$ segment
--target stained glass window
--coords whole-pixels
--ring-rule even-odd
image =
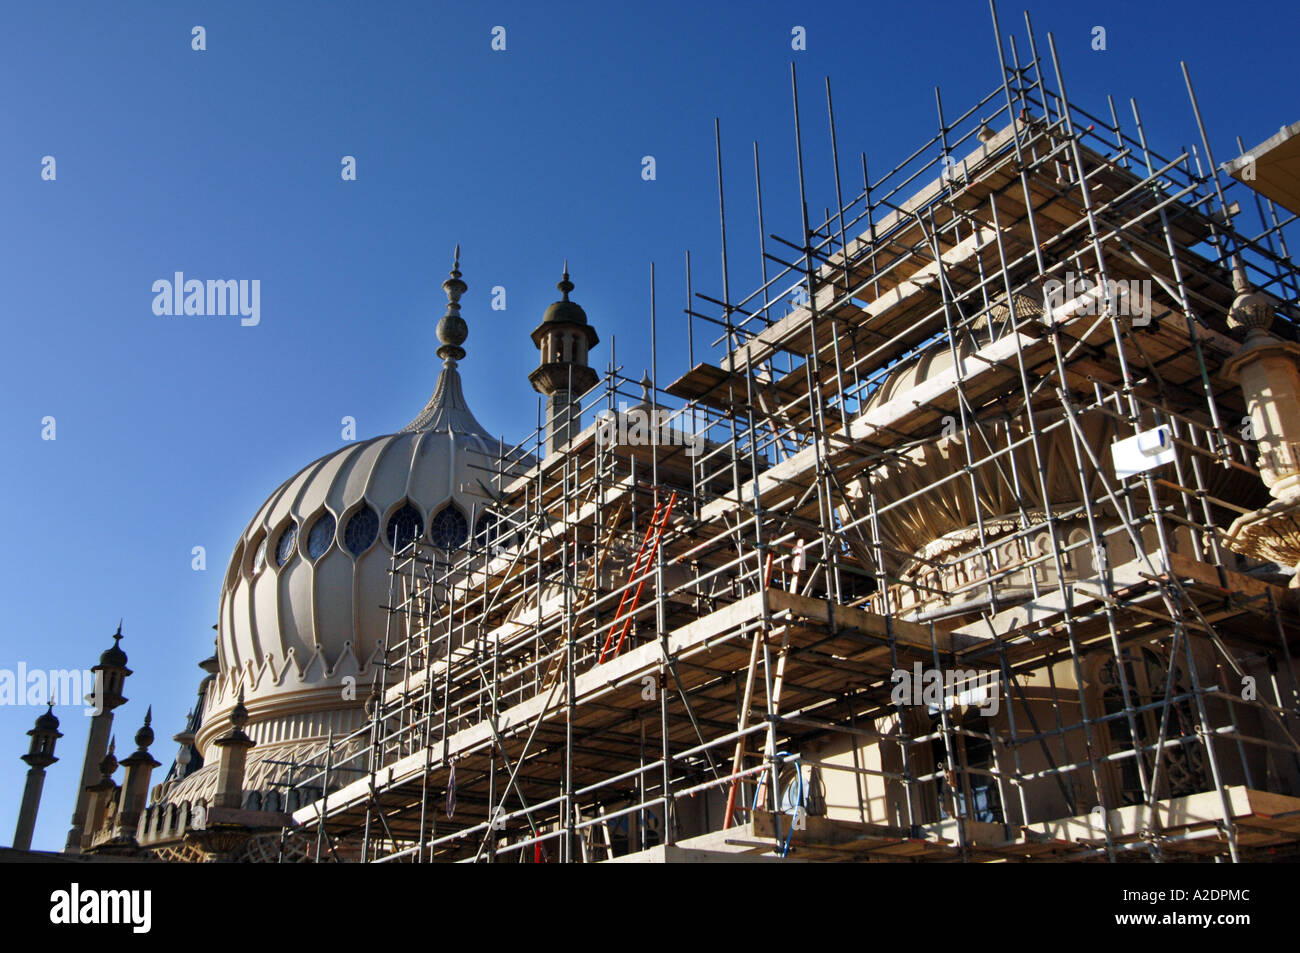
[[[325,512],[313,524],[308,537],[308,554],[311,559],[317,559],[329,549],[333,541],[336,529],[336,521],[331,513]]]
[[[390,517],[387,528],[387,538],[390,545],[397,551],[402,551],[422,535],[424,527],[421,515],[410,503],[406,503]]]
[[[359,556],[367,550],[374,542],[378,533],[378,517],[375,511],[367,505],[354,512],[347,523],[344,534],[344,545],[352,555]]]
[[[296,541],[297,525],[291,522],[281,534],[276,547],[276,560],[278,566],[282,566],[292,557]]]
[[[433,517],[430,530],[430,537],[435,546],[448,550],[452,550],[464,545],[468,537],[468,525],[465,517],[455,505],[447,505]]]
[[[257,575],[264,567],[266,562],[267,538],[263,536],[254,554],[251,571],[253,575]]]

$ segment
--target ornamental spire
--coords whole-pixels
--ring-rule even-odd
[[[468,326],[460,315],[460,298],[467,289],[467,284],[462,280],[459,265],[460,246],[456,245],[450,277],[444,281],[442,286],[448,298],[447,312],[437,324],[436,333],[441,346],[437,350],[437,355],[443,359],[446,367],[455,367],[456,362],[464,358],[466,352],[462,346],[468,335]]]
[[[569,294],[575,287],[571,281],[568,266],[567,258],[564,258],[562,277],[556,288],[562,292],[562,301],[569,302]]]
[[[475,435],[492,445],[496,439],[490,437],[473,416],[469,409],[463,393],[457,362],[464,358],[466,352],[462,346],[468,335],[468,326],[460,315],[460,299],[468,287],[462,279],[459,265],[460,245],[454,251],[452,270],[442,286],[448,297],[447,313],[439,320],[436,330],[440,345],[436,353],[443,359],[444,366],[438,377],[433,394],[419,415],[400,432],[420,432],[443,431]]]

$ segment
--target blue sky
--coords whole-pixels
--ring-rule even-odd
[[[121,616],[133,672],[116,725],[120,754],[152,703],[159,760],[167,764],[211,646],[221,577],[237,535],[268,493],[305,463],[340,445],[340,418],[355,416],[360,439],[400,428],[424,405],[439,368],[434,331],[453,244],[462,243],[469,339],[462,369],[471,406],[488,429],[519,440],[532,430],[537,400],[526,379],[537,358],[528,334],[550,301],[566,256],[582,303],[601,334],[600,363],[612,337],[631,377],[648,365],[649,262],[658,262],[660,381],[685,370],[683,253],[693,250],[696,289],[721,297],[712,118],[722,123],[733,289],[750,289],[758,272],[751,143],[761,146],[767,229],[795,239],[798,227],[788,63],[799,67],[811,206],[834,203],[822,77],[832,77],[845,188],[855,188],[860,150],[875,169],[889,169],[937,131],[933,86],[940,85],[950,116],[965,110],[1000,80],[985,2],[776,4],[132,3],[8,4],[0,37],[0,265],[8,359],[0,384],[1,490],[8,526],[0,553],[0,669],[68,669],[93,665]],[[1138,97],[1152,143],[1172,154],[1197,137],[1177,61],[1187,59],[1219,162],[1297,118],[1294,43],[1300,19],[1293,2],[1254,2],[1247,17],[1205,0],[1169,5],[1108,2],[1029,5],[1037,31],[1055,33],[1072,99],[1102,114],[1107,94]],[[152,283],[180,271],[191,277],[260,279],[262,321],[154,315]],[[34,846],[57,850],[65,838],[89,719],[64,708],[61,761],[50,769]],[[0,843],[8,843],[19,797],[31,707],[0,705]],[[1002,25],[1025,46],[1021,5],[1002,5]],[[506,311],[489,310],[489,288],[506,288]],[[340,179],[342,156],[357,157],[357,181]],[[807,51],[791,51],[791,28],[806,27]],[[206,51],[191,50],[192,26],[206,27]],[[206,572],[191,569],[192,547],[207,548]],[[1095,25],[1106,27],[1107,50],[1090,49]],[[496,25],[506,27],[506,51],[490,49]],[[644,155],[655,156],[657,179],[641,179]],[[45,155],[56,158],[56,180],[40,177]],[[56,440],[41,439],[44,417],[56,418]]]

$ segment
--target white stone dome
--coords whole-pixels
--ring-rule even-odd
[[[354,730],[384,642],[394,542],[403,547],[414,537],[447,552],[486,532],[493,475],[509,448],[482,428],[466,405],[456,360],[463,356],[464,326],[447,336],[439,325],[444,365],[431,400],[413,422],[400,432],[349,444],[309,464],[275,490],[248,523],[237,542],[221,589],[216,677],[208,693],[196,742],[200,752],[224,729],[241,688],[249,714],[248,731],[260,745],[295,742]],[[452,309],[464,287],[453,270]]]

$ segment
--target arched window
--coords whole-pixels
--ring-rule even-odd
[[[377,537],[379,524],[377,514],[370,506],[366,505],[354,512],[347,523],[344,534],[344,544],[347,550],[354,556],[359,556],[371,546]]]
[[[336,521],[332,514],[327,511],[318,518],[310,530],[307,544],[308,554],[311,559],[317,559],[327,551],[333,542],[336,529]]]
[[[297,525],[291,521],[281,534],[276,546],[276,558],[277,566],[282,566],[292,557],[296,541]]]
[[[1048,533],[1041,533],[1036,538],[1034,545],[1035,564],[1034,569],[1034,578],[1043,583],[1049,579],[1049,569],[1054,567],[1051,560],[1042,558],[1048,556],[1052,551],[1052,541]]]
[[[251,566],[251,571],[254,576],[260,573],[266,563],[267,539],[264,535],[256,549]]]
[[[430,537],[434,545],[446,550],[453,550],[464,545],[468,537],[468,526],[466,518],[456,506],[448,504],[433,517],[430,527]]]
[[[1092,548],[1088,545],[1089,535],[1084,529],[1075,529],[1069,533],[1067,544],[1069,551],[1066,563],[1067,569],[1077,575],[1092,574]]]
[[[386,531],[388,542],[395,550],[400,551],[408,547],[423,534],[424,527],[422,518],[419,512],[408,502],[391,516]]]

